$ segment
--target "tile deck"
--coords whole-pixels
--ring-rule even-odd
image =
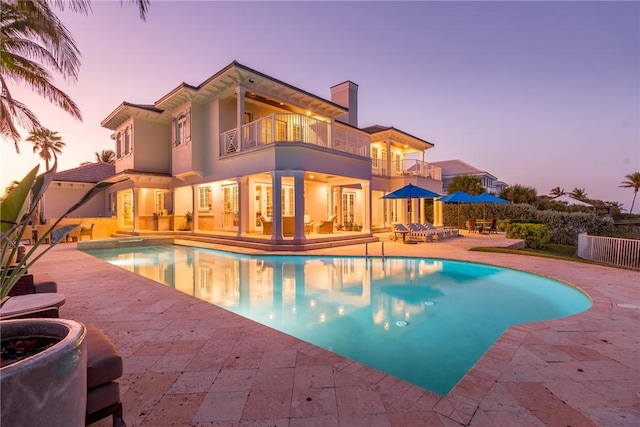
[[[473,246],[510,244],[503,236],[465,236],[448,241],[410,245],[385,241],[385,255],[414,256],[479,262],[528,271],[564,281],[585,291],[593,300],[593,308],[568,318],[510,327],[447,396],[441,396],[259,324],[77,251],[75,244],[58,245],[30,269],[34,272],[49,272],[67,297],[60,316],[97,325],[112,339],[123,355],[125,372],[121,380],[121,393],[127,426],[355,426],[492,426],[497,425],[556,426],[640,426],[640,272],[544,258],[467,251]],[[341,255],[364,255],[364,244],[313,251],[309,253]],[[382,244],[369,244],[369,254],[379,254]],[[110,426],[109,419],[97,422],[94,426]]]

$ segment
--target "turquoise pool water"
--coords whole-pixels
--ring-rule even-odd
[[[508,269],[463,262],[413,258],[366,259],[354,257],[250,256],[182,246],[158,246],[123,249],[89,250],[89,254],[299,338],[438,393],[446,394],[510,325],[563,317],[583,311],[591,306],[590,298],[574,288],[544,277]]]

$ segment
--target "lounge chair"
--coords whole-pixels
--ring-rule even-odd
[[[433,233],[437,236],[438,240],[440,240],[446,238],[453,237],[452,233],[447,229],[443,228],[437,228],[432,224],[428,222],[424,223],[426,224],[417,224],[425,230],[431,231]]]
[[[392,230],[394,234],[394,240],[398,241],[398,236],[401,236],[403,241],[406,241],[406,237],[410,235],[411,234],[411,230],[409,230],[405,225],[398,223],[396,223],[392,225]]]
[[[429,242],[433,241],[435,236],[439,241],[441,237],[437,232],[430,230],[425,229],[425,227],[418,223],[409,223],[408,226],[410,230],[410,237],[424,238],[425,242]]]
[[[318,229],[318,233],[333,233],[334,223],[336,219],[336,215],[332,215],[325,221],[320,222],[317,227]]]

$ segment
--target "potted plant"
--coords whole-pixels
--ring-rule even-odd
[[[347,231],[352,231],[353,225],[354,224],[350,221],[346,221],[344,224],[344,230]]]
[[[187,211],[185,214],[186,226],[187,231],[192,229],[192,226],[193,216],[191,211]]]
[[[69,319],[29,319],[0,321],[2,363],[0,369],[0,425],[84,425],[87,387],[86,378],[85,326]],[[2,261],[0,268],[0,296],[4,301],[13,287],[32,265],[58,243],[77,225],[58,226],[62,220],[112,183],[99,183],[65,213],[41,236],[31,246],[20,261],[15,262],[19,244],[26,232],[31,233],[30,217],[53,179],[57,164],[55,160],[52,168],[41,175],[37,175],[39,167],[34,167],[3,201],[0,213],[0,254]],[[50,245],[42,246],[49,239]]]

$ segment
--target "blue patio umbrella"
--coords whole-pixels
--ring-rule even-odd
[[[509,203],[509,201],[489,193],[484,193],[477,196],[475,196],[478,201],[483,203],[483,222],[485,218],[486,207],[486,203]]]
[[[440,194],[434,192],[415,185],[409,183],[403,187],[388,194],[382,197],[384,199],[404,199],[419,198],[423,198],[427,199],[440,197]]]
[[[457,223],[458,229],[460,226],[460,205],[463,203],[479,203],[480,201],[477,197],[467,193],[463,191],[457,191],[444,196],[439,198],[438,201],[449,203],[453,203],[458,204],[458,214]]]
[[[403,187],[388,194],[382,197],[382,199],[407,199],[409,203],[408,202],[407,208],[407,212],[409,212],[410,202],[412,198],[425,199],[433,199],[441,196],[439,194],[434,192],[415,185],[409,183]]]

